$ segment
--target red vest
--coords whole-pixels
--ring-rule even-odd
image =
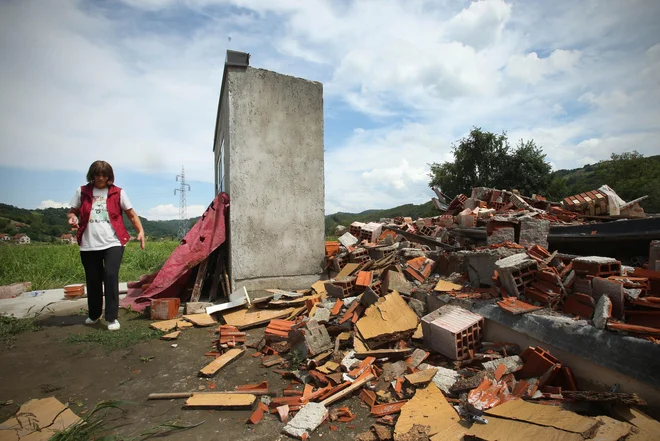
[[[108,192],[106,201],[107,209],[111,224],[122,246],[129,242],[130,236],[124,225],[120,202],[121,188],[113,185],[109,185]],[[93,184],[88,184],[81,187],[81,201],[79,219],[79,226],[77,234],[77,243],[82,246],[82,240],[83,234],[89,222],[90,215],[93,199]]]

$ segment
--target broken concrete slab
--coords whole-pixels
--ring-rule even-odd
[[[58,432],[62,431],[79,422],[80,418],[72,412],[69,408],[54,397],[49,397],[41,399],[33,399],[23,404],[15,415],[0,424],[0,439],[5,440],[19,441],[23,440],[28,441],[47,441]]]
[[[585,417],[559,407],[531,403],[519,399],[506,402],[500,405],[487,410],[485,414],[525,422],[542,426],[551,427],[567,432],[578,434],[586,438],[591,437],[601,422],[589,417]]]
[[[618,319],[623,319],[624,315],[624,297],[623,284],[621,283],[598,277],[592,279],[593,294],[592,295],[597,302],[603,296],[608,296],[612,303],[612,316]]]
[[[195,314],[208,313],[207,308],[213,306],[213,303],[207,302],[188,302],[185,304],[184,313],[187,315]]]
[[[301,408],[298,412],[283,429],[284,432],[289,435],[297,438],[303,440],[307,439],[312,432],[328,417],[328,409],[322,403],[309,402]]]
[[[406,278],[404,274],[398,271],[389,270],[386,275],[385,284],[389,290],[398,292],[403,295],[411,295],[412,291],[412,285]]]
[[[394,441],[400,441],[406,439],[406,436],[414,426],[424,426],[429,428],[426,436],[430,437],[436,435],[441,435],[443,440],[460,439],[465,432],[465,428],[460,423],[460,418],[454,409],[447,401],[441,391],[432,383],[425,388],[417,390],[413,398],[402,407],[400,415],[395,426],[394,435]]]
[[[462,377],[456,371],[442,367],[435,367],[437,371],[432,380],[435,385],[446,394],[448,395],[451,393],[450,388]],[[420,365],[420,369],[421,369],[423,365]]]
[[[401,296],[396,291],[380,298],[377,302],[366,309],[364,316],[357,321],[355,325],[360,334],[365,342],[371,346],[373,344],[377,345],[392,341],[410,338],[416,329],[418,324],[418,317]]]
[[[527,247],[535,244],[543,247],[544,248],[548,248],[548,243],[547,238],[550,228],[550,223],[548,220],[538,219],[531,217],[519,217],[520,227],[520,235],[519,244]]]
[[[609,297],[605,295],[600,297],[597,303],[594,311],[593,322],[595,327],[599,329],[605,329],[607,322],[611,317],[612,309],[612,303]]]
[[[515,356],[511,356],[482,363],[483,368],[491,372],[495,372],[500,365],[504,365],[505,367],[504,375],[516,372],[522,369],[524,362],[518,355],[513,355]]]
[[[338,240],[343,246],[347,248],[352,246],[356,244],[358,241],[358,239],[350,233],[346,231],[346,233],[339,237]]]

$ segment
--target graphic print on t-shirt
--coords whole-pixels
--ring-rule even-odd
[[[109,218],[106,201],[106,197],[102,196],[94,196],[93,198],[92,209],[90,215],[90,222],[95,223],[105,222],[109,222]]]

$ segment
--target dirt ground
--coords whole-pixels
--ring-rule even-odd
[[[257,425],[245,424],[252,411],[183,410],[183,400],[147,401],[147,395],[156,392],[185,392],[198,391],[202,385],[209,392],[211,384],[215,382],[215,390],[232,390],[235,386],[267,380],[270,388],[281,396],[281,390],[291,382],[274,373],[275,368],[265,368],[260,365],[260,358],[251,356],[256,350],[248,348],[240,359],[220,371],[214,378],[206,379],[197,377],[198,370],[212,360],[203,353],[212,349],[213,328],[193,328],[184,330],[177,341],[150,340],[110,352],[96,345],[88,344],[75,344],[65,341],[68,335],[95,331],[83,325],[85,315],[72,313],[48,318],[41,322],[42,331],[19,334],[13,348],[0,353],[0,403],[13,399],[13,404],[0,406],[0,422],[14,414],[21,404],[31,399],[54,396],[64,403],[69,402],[72,410],[79,415],[91,410],[97,402],[108,400],[123,400],[135,403],[124,407],[129,411],[115,421],[113,425],[122,425],[111,434],[133,436],[156,425],[173,420],[187,424],[203,423],[198,427],[166,436],[158,439],[215,440],[284,440],[290,438],[280,432],[284,425],[276,415],[268,415]],[[375,421],[369,414],[368,409],[355,395],[336,403],[332,407],[346,406],[359,416],[350,423],[331,423],[338,428],[334,432],[327,421],[311,435],[311,439],[336,440],[352,439],[356,435],[367,430]],[[258,340],[263,333],[263,328],[248,330],[248,341]],[[151,321],[141,319],[139,325],[147,327]],[[171,347],[172,342],[179,345],[175,348]]]

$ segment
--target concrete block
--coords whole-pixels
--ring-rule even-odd
[[[326,323],[330,320],[331,314],[331,310],[324,307],[319,307],[317,306],[314,313],[313,317],[311,319],[317,322],[318,323]]]
[[[482,366],[487,370],[491,372],[495,372],[499,365],[504,364],[506,368],[504,375],[516,372],[522,368],[524,364],[523,360],[519,356],[515,355],[482,363]]]
[[[535,262],[533,259],[529,258],[527,254],[523,252],[524,253],[518,253],[499,260],[495,264],[497,270],[500,271],[510,272],[515,270],[519,270],[529,266]]]
[[[328,410],[322,403],[309,402],[301,408],[298,412],[283,429],[284,432],[289,435],[297,438],[303,440],[307,439],[312,432],[328,417]]]
[[[184,310],[185,315],[206,313],[206,308],[213,306],[213,303],[207,302],[187,302],[185,305],[185,312]]]
[[[312,356],[333,348],[334,346],[325,326],[312,320],[307,323],[305,334],[304,334],[307,347],[311,356]]]
[[[358,239],[350,233],[348,232],[338,238],[338,240],[343,246],[348,247],[355,245],[358,241]]]
[[[348,232],[348,228],[342,225],[338,225],[335,227],[334,234],[335,236],[339,237],[343,235]]]
[[[474,349],[479,345],[483,334],[484,322],[483,317],[460,307],[452,305],[446,305],[427,315],[422,318],[423,337],[425,346],[455,360],[460,360],[469,356],[469,350]]]
[[[602,295],[596,304],[593,320],[594,326],[599,329],[605,329],[608,320],[611,316],[612,308],[612,303],[608,296]]]
[[[370,288],[368,287],[365,291],[361,296],[360,298],[360,302],[363,306],[367,307],[377,302],[380,297]]]
[[[506,227],[500,228],[492,232],[492,234],[487,237],[487,245],[502,243],[503,242],[515,242],[515,231],[513,227]]]
[[[425,303],[421,301],[414,298],[409,298],[408,301],[408,306],[416,313],[418,317],[422,318],[425,314]]]
[[[432,368],[437,369],[436,373],[432,380],[435,385],[446,394],[450,394],[451,393],[450,389],[461,377],[456,371],[442,367],[430,366]]]
[[[527,248],[535,244],[548,249],[548,244],[547,237],[549,233],[550,223],[548,220],[537,219],[530,217],[522,217],[520,220],[520,238],[519,243]]]
[[[623,319],[624,311],[624,291],[623,284],[602,278],[595,277],[592,281],[593,292],[592,297],[598,302],[602,296],[608,296],[612,303],[612,316],[619,319]]]
[[[464,269],[468,274],[471,285],[475,287],[488,286],[493,286],[492,278],[496,269],[496,263],[503,258],[519,253],[519,251],[505,248],[500,249],[473,251],[462,251],[457,253],[461,255]]]
[[[398,271],[388,270],[386,278],[386,285],[389,291],[390,290],[396,291],[403,295],[410,295],[412,291],[412,287],[411,283],[407,280],[404,274]]]
[[[574,283],[572,288],[574,293],[580,293],[585,294],[592,295],[592,285],[591,280],[584,278],[577,278]]]

